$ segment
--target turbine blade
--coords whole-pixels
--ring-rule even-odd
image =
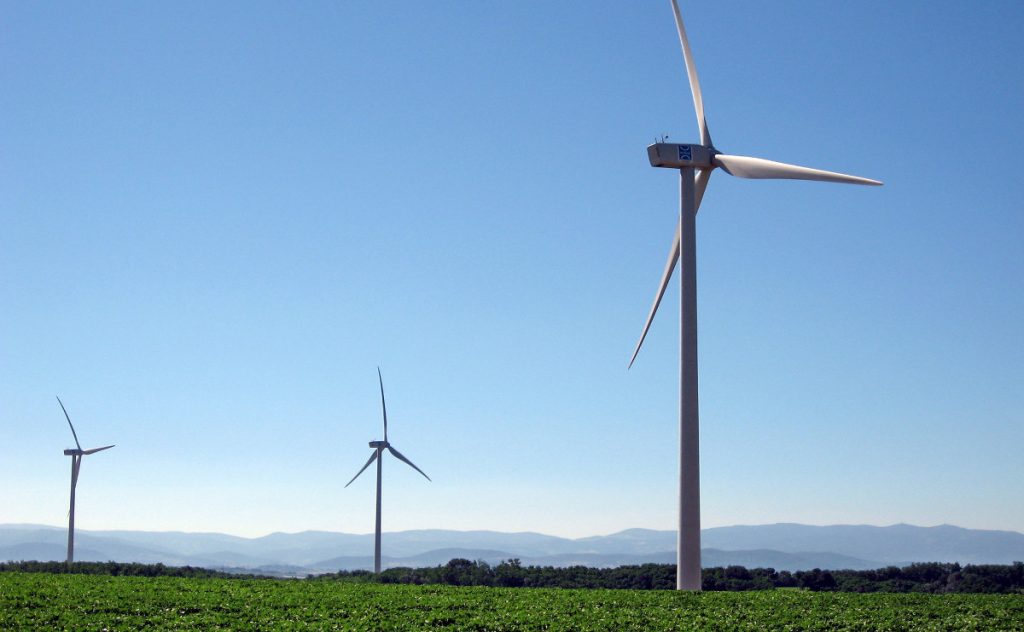
[[[700,206],[705,192],[713,169],[697,169],[695,175],[695,203],[696,211],[699,211]]]
[[[397,450],[389,445],[388,450],[397,458],[404,462],[410,466],[426,478],[427,480],[432,482],[429,476],[428,476],[414,464]]]
[[[381,373],[378,366],[378,374],[380,386],[382,405],[383,416],[384,432],[384,441],[387,442],[387,432],[388,428],[387,419],[386,406],[383,388]]]
[[[69,416],[63,404],[58,395],[57,397],[58,401],[65,415],[70,427],[78,449],[81,450],[81,446],[78,440],[77,435],[72,424]]]
[[[347,488],[369,466],[378,456],[376,449],[369,459],[364,465],[357,473],[344,487]]]
[[[713,159],[715,165],[721,168],[731,175],[743,178],[758,179],[792,179],[868,185],[882,185],[881,181],[856,176],[821,170],[752,157],[720,154],[716,154]]]
[[[629,369],[634,362],[645,339],[651,324],[672,276],[675,266],[680,254],[680,230],[677,223],[669,255],[658,290],[650,311],[641,336],[636,346],[628,366]],[[711,169],[700,169],[695,176],[695,195],[697,208],[699,208],[711,174]]]
[[[689,82],[693,98],[702,145],[708,147],[713,146],[704,113],[703,100],[695,63],[688,40],[680,11],[676,0],[671,0],[675,20],[686,67]]]
[[[87,455],[93,454],[116,446],[114,445],[110,445],[106,446],[83,451],[82,454]]]
[[[656,295],[643,329],[641,336],[635,348],[627,368],[631,368],[647,335],[648,331],[672,276],[674,269],[679,258],[680,250],[680,233],[679,226],[677,225],[670,251]]]

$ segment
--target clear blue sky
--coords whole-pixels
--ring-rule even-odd
[[[681,142],[698,136],[669,2],[206,3],[0,3],[0,522],[66,523],[71,438],[54,395],[63,397],[85,446],[118,445],[83,462],[77,517],[81,528],[219,531],[252,536],[280,530],[372,531],[372,475],[342,490],[381,435],[376,366],[383,370],[394,444],[435,479],[430,484],[392,458],[385,462],[385,530],[424,528],[528,530],[578,537],[633,527],[674,528],[677,458],[677,290],[674,284],[633,370],[625,368],[656,288],[677,216],[677,177],[649,166],[644,147],[661,133]],[[953,524],[1024,531],[1024,188],[1019,151],[1024,141],[1024,3],[879,2],[681,3],[703,86],[709,127],[720,150],[879,178],[884,188],[740,180],[716,171],[698,219],[703,511],[704,526],[765,522]]]

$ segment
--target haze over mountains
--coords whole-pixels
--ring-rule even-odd
[[[901,524],[883,527],[860,525],[811,526],[796,524],[716,527],[702,531],[704,567],[735,565],[793,570],[816,568],[862,569],[929,561],[1004,564],[1024,560],[1024,533],[969,529],[947,525],[924,527]],[[240,569],[280,574],[300,574],[372,568],[373,535],[314,531],[249,538],[213,533],[76,530],[76,552],[78,561],[118,561]],[[383,533],[384,566],[436,566],[454,558],[481,559],[491,563],[518,557],[524,564],[561,566],[582,565],[605,567],[644,563],[675,563],[675,532],[631,528],[615,534],[572,539],[527,532],[421,530]],[[35,560],[64,560],[66,551],[66,529],[39,525],[0,525],[0,561]]]

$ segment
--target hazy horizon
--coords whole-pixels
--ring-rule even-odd
[[[352,532],[318,529],[304,529],[296,531],[273,531],[255,535],[244,535],[221,531],[195,531],[175,529],[171,530],[161,529],[84,529],[76,527],[76,532],[102,532],[135,531],[154,533],[174,533],[224,535],[246,539],[257,539],[277,534],[292,535],[314,532],[370,537],[374,535],[373,531],[363,532]],[[849,523],[812,524],[808,523],[777,522],[775,523],[722,525],[711,527],[702,527],[702,531],[735,527],[757,527],[787,525],[814,527],[865,527],[884,528],[902,526],[925,528],[951,527],[959,529],[1016,533],[1024,534],[1024,532],[1010,529],[979,529],[946,523],[927,525],[904,523],[881,524]],[[488,532],[510,534],[535,534],[573,540],[610,536],[629,531],[638,531],[675,532],[675,529],[650,529],[642,527],[630,527],[616,531],[578,536],[568,536],[536,531],[510,531],[490,529],[454,529],[425,527],[416,529],[391,530],[383,529],[382,534],[391,534],[421,531],[444,531],[468,533],[473,532]],[[35,523],[0,523],[0,527],[26,527],[62,530],[66,531],[67,525],[55,525]]]

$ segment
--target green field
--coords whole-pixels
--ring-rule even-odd
[[[365,584],[322,581],[189,579],[40,574],[0,572],[0,630],[62,629],[73,630],[181,629],[524,630],[1024,630],[1024,595],[966,595],[816,593],[790,590],[681,594],[670,591],[525,589]]]

